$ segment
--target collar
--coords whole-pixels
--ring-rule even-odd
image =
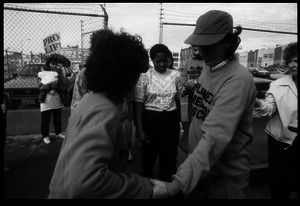
[[[298,93],[296,85],[292,78],[292,75],[287,75],[283,77],[276,80],[271,83],[272,85],[281,86],[289,86],[291,89],[296,95],[297,97],[297,93]]]
[[[280,78],[275,81],[272,82],[272,85],[285,86],[283,85],[290,86],[294,83],[293,82],[292,75],[286,75]]]
[[[209,71],[210,71],[214,70],[223,66],[227,63],[228,63],[228,60],[227,59],[223,61],[217,65],[212,67],[209,67]]]

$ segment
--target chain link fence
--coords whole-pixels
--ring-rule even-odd
[[[15,93],[21,94],[24,99],[32,93],[37,99],[37,81],[32,81],[32,78],[37,78],[37,71],[33,74],[24,74],[24,72],[20,72],[25,65],[40,64],[44,64],[47,56],[43,40],[52,34],[56,33],[60,34],[60,49],[55,53],[59,53],[69,58],[72,63],[71,68],[73,72],[77,72],[83,66],[88,53],[91,34],[95,31],[104,28],[107,24],[107,15],[69,12],[61,11],[44,10],[33,8],[12,7],[6,6],[4,8],[4,57],[3,65],[4,71],[4,89],[9,93],[12,100],[16,97]],[[16,102],[12,101],[12,104],[21,104],[21,101]],[[16,107],[16,105],[11,106]]]
[[[237,57],[242,64],[248,69],[251,67],[268,67],[266,68],[270,73],[269,78],[264,78],[254,77],[256,85],[258,98],[264,98],[265,94],[269,87],[270,82],[283,76],[284,67],[282,57],[282,51],[288,43],[295,42],[297,41],[297,33],[288,31],[278,31],[266,30],[250,28],[246,28],[241,25],[243,30],[240,36],[241,40],[241,43],[237,51]],[[160,27],[161,29],[162,43],[168,46],[174,52],[178,52],[180,55],[178,65],[180,70],[184,65],[187,59],[191,57],[192,53],[191,46],[183,43],[194,31],[196,24],[187,24],[172,22],[162,22]],[[253,59],[251,61],[251,54]],[[256,57],[252,56],[256,55]]]

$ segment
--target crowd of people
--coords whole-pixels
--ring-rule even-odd
[[[269,120],[265,130],[268,137],[268,166],[271,198],[289,199],[291,191],[299,191],[299,142],[297,130],[292,130],[291,126],[297,122],[297,93],[298,87],[297,76],[297,42],[290,43],[283,52],[283,59],[289,69],[285,76],[271,83],[264,99],[257,99],[255,83],[252,76],[236,57],[235,53],[241,42],[242,26],[233,27],[233,18],[229,13],[219,10],[211,10],[198,17],[194,31],[184,42],[192,47],[193,55],[180,70],[173,67],[173,56],[166,44],[156,44],[151,47],[149,54],[145,48],[141,37],[123,31],[115,32],[110,29],[97,30],[91,37],[90,53],[83,68],[78,73],[75,80],[71,108],[71,113],[65,134],[62,134],[61,117],[67,89],[60,67],[71,62],[53,54],[47,59],[45,70],[39,73],[41,81],[40,86],[41,132],[43,141],[47,144],[51,143],[49,136],[49,124],[52,115],[56,137],[64,138],[49,188],[50,192],[48,199],[66,198],[153,199],[179,198],[190,199],[249,199],[249,189],[250,157],[247,149],[253,139],[253,114],[260,116],[268,116]],[[180,98],[188,95],[188,153],[186,159],[177,167],[177,150],[181,134],[181,105]],[[130,152],[133,137],[142,144],[142,174],[127,174],[124,169],[128,160],[133,158]],[[153,179],[153,170],[157,157],[159,161],[159,179]],[[149,56],[154,68],[149,67]],[[4,115],[6,110],[2,106]]]

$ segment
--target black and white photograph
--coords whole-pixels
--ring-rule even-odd
[[[3,56],[1,108],[1,132],[4,173],[4,199],[166,199],[174,200],[199,199],[299,199],[298,79],[297,54],[298,20],[298,4],[289,2],[260,3],[192,2],[119,2],[102,3],[96,2],[40,2],[36,3],[3,3]]]

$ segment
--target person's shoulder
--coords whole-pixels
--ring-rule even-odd
[[[236,60],[232,60],[234,61],[230,61],[227,66],[231,68],[230,69],[229,75],[232,79],[237,81],[241,85],[246,84],[244,85],[251,84],[255,85],[254,79],[251,73],[241,64]]]
[[[290,75],[286,75],[282,77],[276,80],[275,80],[269,84],[276,86],[274,85],[287,85],[291,83],[293,81]]]
[[[117,111],[118,108],[117,107],[113,100],[103,93],[93,92],[92,92],[85,95],[83,96],[82,101],[85,106],[85,107],[92,108],[94,109],[92,110],[97,110],[97,109],[101,110],[105,107],[106,108],[110,111],[113,112]]]
[[[185,63],[185,66],[191,64],[193,62],[193,58],[191,57],[187,59]]]
[[[148,71],[144,73],[141,73],[140,78],[146,78],[150,76],[154,73],[154,68],[150,68],[149,70],[148,68]]]
[[[179,71],[176,69],[168,69],[170,70],[170,74],[176,76],[180,77],[181,75],[180,71]]]

